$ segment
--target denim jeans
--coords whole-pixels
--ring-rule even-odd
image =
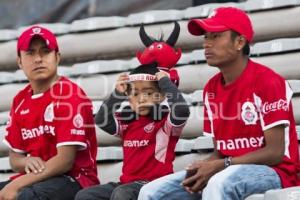
[[[202,193],[190,194],[179,184],[185,179],[186,171],[181,171],[155,180],[142,187],[139,194],[138,200],[182,200],[180,199],[189,200],[199,199],[206,200],[242,200],[251,195],[252,194],[263,193],[271,189],[277,189],[281,188],[281,182],[279,177],[273,169],[264,165],[232,165],[221,171],[210,178],[207,185],[203,190]]]

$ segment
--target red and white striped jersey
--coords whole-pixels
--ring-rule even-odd
[[[282,163],[273,167],[280,176],[283,187],[299,185],[300,181],[297,177],[297,172],[299,172],[299,161],[298,144],[291,100],[293,92],[287,82],[282,77],[266,67],[249,60],[248,65],[238,79],[225,87],[222,83],[223,79],[221,73],[217,74],[209,81],[204,90],[204,102],[205,106],[204,113],[204,134],[212,135],[215,139],[217,148],[222,155],[227,156],[240,156],[259,149],[265,146],[264,131],[278,125],[285,125],[285,155]]]
[[[123,160],[123,165],[122,174],[119,180],[123,183],[126,183],[140,180],[151,181],[158,178],[173,172],[173,162],[175,158],[175,147],[183,128],[185,124],[177,126],[173,125],[170,120],[168,113],[162,120],[155,121],[148,116],[139,116],[139,119],[128,123],[123,122],[116,116],[117,124],[117,131],[116,135],[118,135],[122,138],[123,152],[124,157]]]
[[[7,134],[4,141],[12,150],[19,153],[23,153],[29,156],[39,157],[45,161],[49,160],[57,154],[57,148],[66,145],[77,145],[78,149],[73,166],[68,174],[77,180],[83,188],[100,183],[97,176],[96,158],[97,146],[91,101],[87,97],[83,90],[66,78],[62,76],[51,88],[42,94],[32,95],[32,90],[30,84],[26,87],[15,96],[10,114],[10,121],[7,127]]]

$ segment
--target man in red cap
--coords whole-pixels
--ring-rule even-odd
[[[251,22],[246,13],[239,9],[231,7],[217,8],[207,19],[194,19],[188,22],[188,31],[194,35],[204,35],[204,41],[203,46],[208,65],[217,67],[221,72],[210,79],[204,89],[204,134],[213,138],[214,144],[214,151],[208,159],[194,162],[187,166],[186,170],[156,180],[146,185],[140,190],[139,200],[162,199],[188,199],[219,200],[230,199],[241,200],[252,194],[263,193],[268,190],[300,185],[297,174],[299,170],[299,163],[298,142],[296,132],[291,100],[293,92],[286,81],[279,75],[270,69],[249,59],[249,44],[252,40],[254,34]]]
[[[73,200],[77,192],[82,188],[88,187],[99,183],[97,175],[96,158],[97,147],[94,123],[92,112],[92,106],[90,101],[85,94],[83,90],[66,78],[62,77],[57,74],[57,66],[60,60],[60,55],[58,46],[55,35],[45,28],[38,26],[33,26],[23,32],[18,40],[17,47],[18,56],[17,60],[19,67],[23,70],[29,81],[28,85],[16,95],[13,101],[10,114],[10,120],[7,126],[7,133],[4,139],[4,143],[9,147],[9,158],[12,169],[19,173],[7,181],[0,183],[0,200],[12,200],[16,199],[29,200],[51,199],[64,200]]]

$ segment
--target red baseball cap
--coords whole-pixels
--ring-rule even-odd
[[[33,37],[41,37],[46,43],[48,48],[52,50],[59,51],[58,45],[57,43],[56,36],[49,30],[43,27],[39,26],[33,26],[27,29],[19,36],[17,44],[17,50],[19,53],[22,49],[22,51],[27,51],[30,45],[30,43]]]
[[[221,32],[229,30],[232,30],[244,36],[250,44],[253,38],[254,33],[251,21],[249,17],[243,10],[233,7],[221,7],[214,10],[208,18],[204,19],[193,19],[188,22],[188,28],[189,32],[193,35],[202,35],[206,32]]]

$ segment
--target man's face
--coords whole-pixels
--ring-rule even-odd
[[[32,39],[29,49],[26,51],[20,51],[20,56],[17,61],[18,61],[19,67],[23,70],[29,81],[41,81],[48,80],[56,76],[57,72],[57,66],[59,62],[60,58],[60,55],[54,50],[50,50],[43,39],[39,37]]]
[[[161,103],[164,99],[164,95],[161,94],[155,82],[151,81],[135,81],[131,83],[130,84],[130,90],[128,95],[131,108],[134,111],[138,114],[144,116],[149,114],[153,105]]]
[[[233,62],[240,56],[240,50],[239,52],[240,45],[238,39],[232,39],[231,32],[232,31],[226,31],[222,32],[209,32],[205,33],[203,46],[205,51],[205,55],[208,65],[219,67],[230,65]]]

